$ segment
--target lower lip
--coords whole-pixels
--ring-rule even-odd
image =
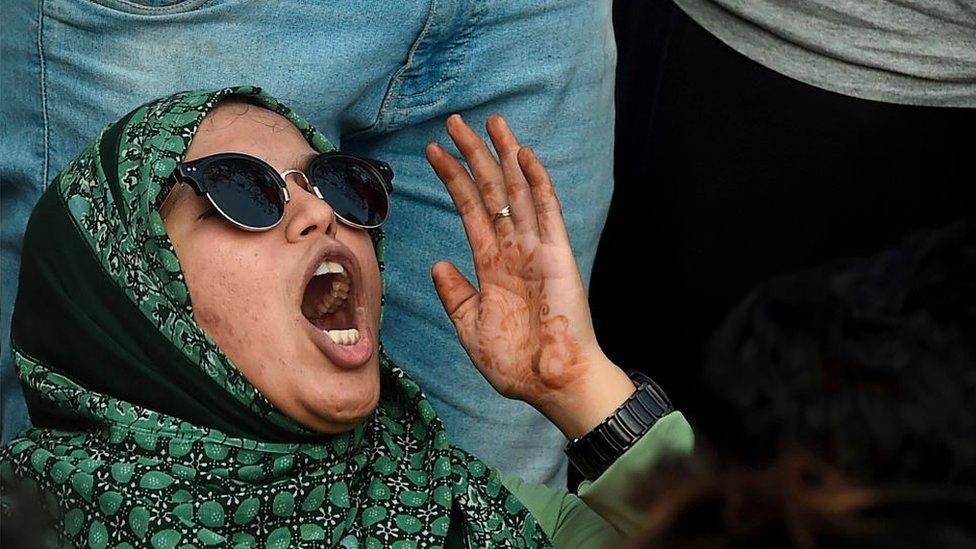
[[[373,353],[373,339],[369,329],[365,326],[358,327],[360,337],[356,344],[348,345],[341,345],[333,341],[329,335],[306,320],[306,324],[310,331],[313,342],[334,364],[342,368],[351,369],[361,367],[370,359]]]

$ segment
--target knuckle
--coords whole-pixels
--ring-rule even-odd
[[[554,202],[546,202],[539,205],[539,212],[543,214],[555,214],[562,215],[562,208],[558,202],[552,201]]]
[[[458,202],[457,207],[459,213],[463,216],[468,216],[474,213],[478,209],[478,204],[474,200],[470,199],[463,199]]]

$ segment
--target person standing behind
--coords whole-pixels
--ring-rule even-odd
[[[752,286],[776,274],[805,269],[837,257],[864,254],[893,244],[913,231],[938,226],[973,212],[971,163],[976,108],[976,5],[972,1],[928,0],[834,0],[792,1],[678,0],[659,2],[620,2],[614,7],[619,56],[617,114],[616,180],[641,181],[641,185],[618,185],[591,287],[596,327],[608,355],[625,364],[649,351],[633,344],[659,333],[652,346],[655,361],[682,365],[657,372],[660,382],[691,407],[692,417],[708,412],[712,404],[697,395],[703,340]],[[630,325],[611,324],[605,305],[626,297],[617,290],[639,284],[648,289],[646,307],[655,312]],[[633,269],[633,249],[626,237],[638,233],[643,256],[653,258],[653,269]]]
[[[976,107],[976,6],[970,1],[944,0],[816,0],[801,2],[778,0],[675,0],[676,4],[695,22],[730,47],[758,64],[811,86],[852,97],[894,104],[946,107]]]
[[[175,89],[200,89],[237,80],[256,83],[310,115],[310,122],[346,150],[389,161],[397,173],[393,220],[388,227],[390,278],[402,282],[387,288],[384,338],[389,354],[417,367],[410,373],[427,392],[453,439],[484,457],[489,463],[554,487],[565,485],[566,466],[562,434],[529,406],[499,397],[469,364],[432,290],[430,269],[436,259],[449,258],[471,277],[474,271],[464,248],[463,227],[454,214],[448,194],[429,172],[421,145],[438,139],[446,116],[459,111],[472,123],[484,122],[490,113],[503,111],[519,134],[549,160],[553,179],[568,183],[559,191],[577,260],[586,285],[612,192],[613,74],[616,56],[608,3],[597,0],[544,3],[428,0],[258,3],[238,0],[47,0],[4,4],[3,70],[5,136],[0,171],[3,186],[2,319],[3,441],[26,428],[28,419],[10,358],[9,327],[16,290],[21,241],[28,214],[59,165],[64,165],[96,131],[147,99]],[[404,326],[435,326],[424,333]],[[488,204],[496,212],[506,204]],[[450,390],[439,382],[451,378]]]

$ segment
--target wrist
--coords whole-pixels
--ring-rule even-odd
[[[592,430],[581,437],[573,439],[566,445],[565,451],[571,463],[587,480],[595,480],[614,462],[625,453],[653,427],[659,419],[670,413],[674,409],[666,394],[652,379],[640,372],[634,371],[628,374],[638,388],[620,407]]]
[[[580,437],[592,430],[622,405],[635,392],[636,387],[625,372],[604,357],[588,366],[588,371],[575,382],[559,389],[548,393],[533,405],[564,433],[570,440]]]

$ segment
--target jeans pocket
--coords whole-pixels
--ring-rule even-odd
[[[224,0],[88,0],[90,1],[116,11],[137,15],[169,15],[190,12],[205,5],[219,3]]]

